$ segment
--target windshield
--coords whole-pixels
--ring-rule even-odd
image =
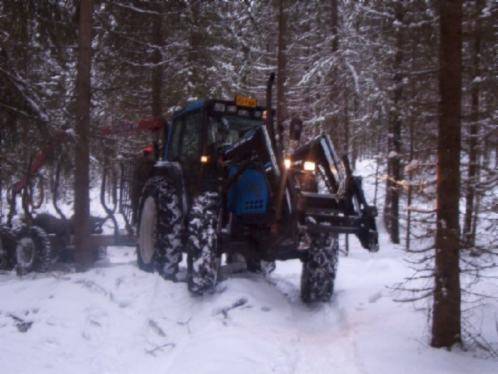
[[[213,116],[209,117],[209,123],[208,144],[214,144],[217,146],[233,144],[243,137],[247,132],[263,124],[262,120],[258,119],[254,119],[236,116],[224,115],[222,116]]]

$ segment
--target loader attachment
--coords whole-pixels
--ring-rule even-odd
[[[314,163],[313,178],[314,182],[311,187],[309,183],[303,182],[308,176],[298,168],[291,172],[291,178],[294,182],[294,192],[300,222],[310,231],[322,231],[338,233],[355,234],[364,248],[373,252],[378,251],[378,235],[375,220],[377,213],[376,207],[368,205],[363,190],[361,177],[353,176],[347,158],[339,159],[331,141],[327,135],[323,134],[296,150],[291,156],[292,162],[298,165],[302,165],[306,163]]]

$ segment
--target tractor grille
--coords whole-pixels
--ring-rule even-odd
[[[268,210],[270,190],[265,173],[259,170],[249,168],[243,172],[228,192],[228,207],[231,212],[238,216],[249,215],[259,215],[266,214]],[[234,167],[230,171],[231,175],[235,174],[238,168]]]
[[[244,206],[244,211],[249,212],[247,213],[259,212],[265,208],[265,205],[264,200],[260,199],[256,200],[253,200],[245,201]]]

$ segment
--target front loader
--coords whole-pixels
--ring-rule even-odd
[[[216,100],[201,100],[190,102],[181,110],[175,113],[165,129],[164,145],[160,160],[156,162],[145,184],[137,208],[137,259],[139,267],[146,271],[157,271],[167,279],[176,280],[182,255],[187,255],[187,281],[189,290],[196,296],[211,291],[216,286],[223,253],[229,263],[244,263],[247,270],[264,271],[270,269],[276,260],[300,259],[303,264],[301,283],[301,297],[304,302],[328,301],[333,293],[338,256],[338,234],[355,234],[363,247],[370,251],[378,251],[378,239],[375,221],[376,209],[367,204],[361,185],[361,179],[352,175],[347,158],[339,159],[328,135],[323,134],[284,156],[281,132],[274,129],[270,79],[268,85],[267,107],[260,107],[250,98],[236,97],[234,101]],[[298,142],[299,128],[291,134]]]

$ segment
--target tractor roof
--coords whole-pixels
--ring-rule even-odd
[[[188,101],[186,105],[181,109],[174,112],[173,117],[177,117],[185,113],[196,111],[203,108],[206,102],[206,100],[191,100],[193,101]]]
[[[210,99],[202,100],[196,100],[188,101],[184,107],[179,110],[175,111],[173,115],[173,119],[185,114],[188,113],[197,111],[207,107],[211,108],[218,112],[219,110],[215,107],[219,105],[224,108],[226,108],[221,110],[223,113],[227,107],[229,109],[234,107],[239,109],[230,110],[227,111],[227,114],[239,114],[240,110],[247,113],[241,115],[244,116],[249,116],[258,118],[262,118],[262,114],[265,109],[264,107],[256,106],[257,105],[252,106],[238,105],[236,101],[223,100],[215,99]],[[255,100],[253,104],[256,104]]]

